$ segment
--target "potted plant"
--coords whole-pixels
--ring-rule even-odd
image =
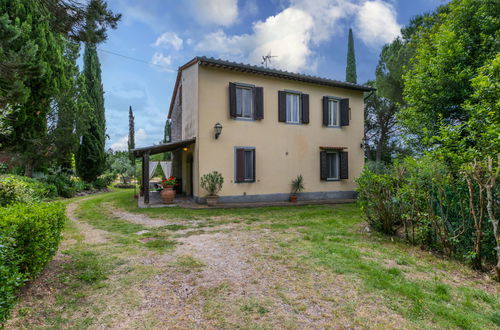
[[[303,176],[301,174],[296,177],[296,178],[292,180],[291,185],[291,192],[290,199],[289,197],[290,202],[297,202],[298,196],[296,195],[305,189],[304,184]]]
[[[213,171],[213,172],[206,174],[201,177],[201,181],[200,183],[202,188],[206,190],[208,193],[206,197],[207,205],[210,206],[214,206],[217,204],[219,197],[217,194],[222,188],[224,181],[223,177],[218,171]]]
[[[164,204],[170,204],[172,203],[174,199],[176,194],[173,188],[176,182],[176,178],[172,176],[168,178],[163,178],[162,182],[161,183],[163,187],[163,189],[160,193],[161,198]]]

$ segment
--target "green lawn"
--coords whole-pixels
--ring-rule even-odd
[[[76,213],[77,218],[94,228],[106,231],[108,242],[94,245],[88,244],[72,223],[68,223],[62,248],[62,254],[51,268],[22,297],[13,319],[6,327],[92,327],[96,325],[117,326],[121,317],[139,309],[149,279],[165,276],[174,288],[181,283],[200,280],[212,260],[204,250],[197,255],[175,255],[176,249],[187,249],[197,238],[209,240],[212,235],[222,242],[238,235],[243,243],[250,236],[251,243],[259,246],[249,250],[247,258],[254,269],[262,267],[263,276],[241,284],[250,288],[265,288],[266,295],[232,296],[236,289],[227,279],[210,287],[198,283],[188,306],[197,310],[208,325],[218,327],[269,328],[280,326],[297,329],[304,316],[316,324],[369,328],[374,327],[500,329],[500,305],[499,286],[459,263],[441,258],[376,233],[368,233],[356,205],[277,207],[242,209],[189,210],[177,208],[136,209],[131,190],[115,190],[110,193],[94,196],[82,201]],[[152,228],[119,219],[108,211],[112,207],[154,218],[171,221],[170,225]],[[167,326],[156,318],[163,312],[155,308],[139,317],[131,317],[126,327],[156,327]],[[392,322],[379,317],[383,312],[393,318]],[[310,312],[313,304],[321,307],[321,312]],[[146,258],[159,261],[150,265],[141,261]],[[154,238],[144,243],[140,238]],[[122,296],[121,301],[110,301]],[[136,234],[146,229],[148,233]],[[33,297],[31,290],[39,293]]]

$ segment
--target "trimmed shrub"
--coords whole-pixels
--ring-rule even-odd
[[[0,324],[8,318],[9,312],[15,302],[15,292],[25,281],[33,278],[39,274],[56,253],[61,237],[61,232],[66,218],[63,205],[59,203],[41,203],[39,204],[17,204],[4,208],[0,208]]]
[[[69,198],[74,196],[77,191],[77,188],[75,184],[70,175],[60,172],[59,172],[46,176],[45,180],[47,183],[52,184],[56,187],[57,191],[57,195],[62,197]]]
[[[111,185],[116,178],[118,176],[114,173],[105,173],[95,180],[92,184],[93,185],[95,189],[104,189]]]
[[[44,183],[37,180],[22,176],[14,175],[0,175],[0,206],[4,206],[16,203],[32,203],[50,199],[57,196],[57,188],[53,185]]]

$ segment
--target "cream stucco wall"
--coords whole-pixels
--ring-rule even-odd
[[[198,129],[199,113],[198,109],[199,93],[199,78],[198,73],[199,69],[199,65],[194,65],[187,68],[182,71],[182,79],[181,83],[182,87],[182,140],[185,140],[198,137]],[[198,168],[199,162],[197,161],[199,148],[198,143],[191,145],[187,151],[182,151],[182,163],[183,191],[198,196],[199,169]],[[189,170],[186,163],[188,154],[192,154],[193,158],[193,190],[191,193],[190,185]]]
[[[290,192],[290,181],[299,174],[303,175],[305,183],[305,192],[351,191],[355,189],[354,179],[360,174],[364,163],[363,150],[360,146],[363,135],[363,92],[335,88],[225,70],[216,69],[195,65],[198,69],[198,131],[195,161],[198,165],[195,181],[203,174],[216,170],[223,174],[225,182],[219,196],[232,196],[286,193]],[[229,95],[228,86],[229,82],[245,83],[263,87],[264,93],[264,119],[259,121],[232,120],[229,115]],[[294,125],[278,122],[278,91],[284,89],[300,91],[309,94],[310,124]],[[338,181],[320,181],[320,146],[336,146],[347,147],[349,168],[349,179]],[[342,128],[328,128],[322,126],[322,99],[324,95],[350,98],[351,118],[350,125]],[[256,147],[256,183],[235,183],[235,146]],[[218,121],[224,126],[219,140],[214,138],[214,126]],[[202,197],[207,193],[196,187],[193,195]]]

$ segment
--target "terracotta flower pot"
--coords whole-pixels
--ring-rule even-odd
[[[176,194],[175,192],[172,185],[166,185],[162,191],[160,193],[161,198],[163,203],[168,204],[172,204]]]
[[[298,198],[297,195],[291,195],[289,198],[290,202],[295,203],[296,203]]]
[[[206,201],[208,206],[213,206],[217,205],[219,197],[220,196],[206,196]]]

